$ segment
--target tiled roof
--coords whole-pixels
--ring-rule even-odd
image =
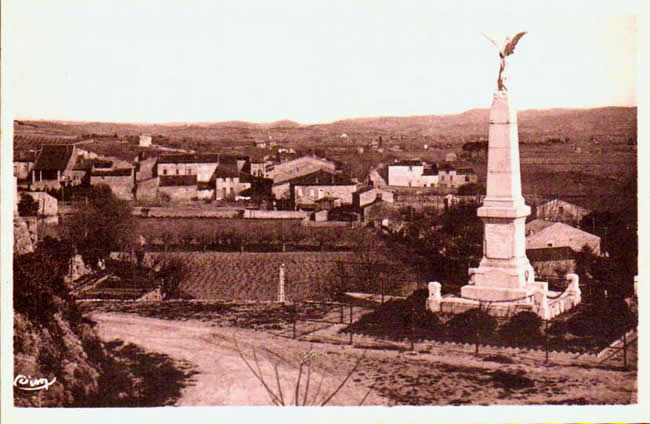
[[[423,166],[422,162],[417,160],[403,160],[398,162],[390,164],[389,166]]]
[[[356,184],[350,180],[350,178],[342,174],[334,174],[321,169],[312,173],[289,180],[290,184],[306,186],[307,185],[351,185]]]
[[[219,163],[219,154],[215,153],[206,153],[204,154],[169,154],[161,155],[158,160],[158,164],[173,163]]]
[[[236,163],[232,164],[228,163],[220,163],[215,170],[213,175],[217,178],[234,178],[239,176],[239,172],[237,168]]]
[[[107,176],[120,177],[132,176],[132,168],[121,168],[123,169],[104,170],[100,169],[96,169],[91,172],[91,176]]]
[[[170,186],[192,186],[197,184],[197,175],[168,175],[166,176],[164,175],[159,177],[160,178],[159,182],[159,186],[163,187]]]
[[[38,155],[33,170],[64,170],[67,166],[72,156],[74,149],[74,145],[43,145]]]

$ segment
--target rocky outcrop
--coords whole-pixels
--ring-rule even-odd
[[[29,225],[28,221],[24,217],[14,216],[14,254],[19,255],[33,252],[36,244],[36,232],[35,230],[36,226],[35,219],[33,224]]]
[[[33,392],[14,387],[15,406],[55,407],[60,406],[75,406],[96,395],[98,391],[98,383],[102,367],[93,362],[86,350],[91,347],[101,347],[94,330],[89,323],[72,324],[60,310],[46,323],[38,323],[17,312],[14,318],[14,376],[22,375],[31,379],[38,378],[45,378],[49,381],[55,381],[46,389]]]

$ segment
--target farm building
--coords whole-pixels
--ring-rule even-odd
[[[37,152],[33,151],[14,151],[13,167],[14,169],[14,176],[18,178],[18,180],[24,180],[28,178],[33,167],[35,163]]]
[[[110,169],[95,168],[91,170],[90,179],[90,184],[93,185],[103,184],[108,185],[115,196],[121,199],[128,200],[133,199],[133,193],[135,185],[134,180],[134,168]]]
[[[334,173],[336,169],[336,164],[332,161],[311,156],[303,156],[298,158],[284,162],[275,164],[267,173],[267,177],[273,179],[274,184],[285,182],[294,178],[307,175],[320,170],[325,170]]]
[[[31,190],[42,190],[50,188],[57,189],[61,188],[62,184],[69,182],[73,185],[80,184],[80,179],[75,179],[74,176],[78,176],[79,172],[85,175],[85,171],[75,171],[75,165],[77,164],[78,154],[75,145],[43,145],[40,150],[36,158],[31,174]]]
[[[548,221],[561,222],[569,224],[577,224],[587,215],[591,213],[592,211],[583,207],[558,199],[551,200],[536,207],[536,214],[537,218],[546,220]]]
[[[584,246],[589,247],[594,255],[600,255],[600,237],[586,232],[566,224],[557,222],[543,228],[537,231],[532,231],[527,225],[526,232],[526,249],[535,249],[553,247],[568,247],[576,252],[580,252]]]
[[[353,193],[357,191],[359,184],[352,181],[346,176],[339,174],[334,174],[321,170],[310,174],[291,180],[291,194],[294,205],[305,205],[309,204],[313,205],[319,199],[327,198],[340,199],[341,204],[353,204]]]
[[[569,247],[564,246],[562,247],[550,247],[530,249],[526,249],[526,255],[534,269],[536,276],[542,279],[559,278],[564,278],[565,274],[575,272],[576,266],[576,259],[577,253]]]
[[[169,201],[176,202],[180,202],[187,201],[198,198],[197,185],[197,175],[162,175],[158,177],[158,197],[161,198],[168,197]]]
[[[448,162],[455,162],[457,159],[457,154],[454,152],[450,152],[445,155],[445,161]]]

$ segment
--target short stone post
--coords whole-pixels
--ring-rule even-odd
[[[579,286],[579,276],[574,273],[566,273],[566,279],[569,283],[566,292],[570,295],[574,297],[574,305],[575,305],[581,302],[581,290]]]
[[[534,307],[536,312],[538,316],[544,320],[550,319],[550,311],[548,303],[548,299],[545,292],[541,288],[534,292],[533,297]]]
[[[279,281],[278,296],[278,300],[276,301],[284,303],[285,301],[285,266],[283,262],[280,267],[279,274]]]
[[[441,283],[437,282],[429,282],[428,287],[429,292],[429,296],[426,302],[426,308],[432,312],[436,313],[441,311],[441,303],[442,299],[441,294]]]

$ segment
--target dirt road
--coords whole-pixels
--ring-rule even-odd
[[[109,313],[94,313],[91,318],[97,322],[99,336],[105,341],[119,340],[137,345],[146,350],[165,354],[175,359],[190,362],[199,373],[193,377],[194,382],[183,389],[176,406],[257,405],[272,405],[267,393],[242,360],[233,342],[233,337],[237,338],[242,350],[254,365],[251,355],[254,345],[259,354],[262,371],[275,390],[275,376],[271,362],[275,357],[262,351],[266,349],[282,356],[279,372],[284,399],[287,403],[293,398],[297,373],[297,359],[309,349],[309,344],[283,339],[252,331],[218,328],[201,321],[172,321],[143,317],[131,314]],[[357,405],[368,389],[349,381],[328,405]],[[333,391],[351,366],[329,369],[323,381],[319,398]],[[314,374],[308,400],[317,394],[316,388],[323,374]],[[369,404],[378,405],[387,403],[384,399],[371,392],[367,400]],[[303,387],[306,380],[303,374]]]

